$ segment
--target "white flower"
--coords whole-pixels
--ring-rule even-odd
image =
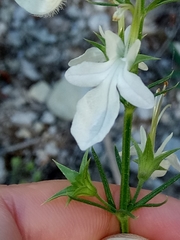
[[[123,8],[119,6],[116,8],[116,10],[113,15],[112,20],[113,21],[119,21],[120,20],[123,15],[124,17],[124,13],[125,13],[127,9],[125,8]]]
[[[58,12],[62,7],[65,2],[65,0],[15,0],[19,6],[20,6],[30,13],[37,16],[42,16],[46,17],[47,16],[51,16]]]
[[[161,177],[165,175],[170,166],[171,166],[180,172],[180,163],[178,159],[174,153],[164,159],[160,164],[161,167],[165,169],[163,170],[158,170],[154,171],[152,175],[151,174],[151,178]],[[173,135],[173,133],[171,133],[163,142],[156,152],[154,153],[154,157],[156,157],[160,155],[165,152],[164,149],[168,142],[169,142]],[[141,142],[139,145],[140,148],[142,152],[144,151],[147,139],[146,133],[143,127],[141,126],[140,130],[140,134]],[[131,156],[136,155],[137,155],[136,151],[134,146],[132,146],[130,152],[131,152]]]
[[[101,28],[101,34],[105,40],[107,61],[102,52],[96,48],[90,48],[81,56],[71,61],[70,62],[70,66],[65,75],[66,79],[71,83],[77,86],[84,87],[92,87],[93,89],[88,92],[78,103],[77,107],[77,111],[74,118],[71,131],[81,149],[85,150],[98,142],[102,141],[112,126],[119,112],[120,106],[119,94],[121,96],[133,105],[138,107],[148,109],[154,107],[154,97],[150,90],[145,86],[140,78],[136,74],[129,72],[137,56],[141,44],[140,40],[136,40],[133,45],[129,48],[127,43],[129,42],[128,35],[130,29],[128,28],[125,33],[125,45],[118,35],[108,30],[103,33]]]

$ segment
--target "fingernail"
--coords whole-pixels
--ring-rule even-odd
[[[137,235],[131,234],[118,234],[110,236],[109,236],[101,240],[148,240],[148,239]]]

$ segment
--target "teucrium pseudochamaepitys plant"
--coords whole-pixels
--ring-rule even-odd
[[[92,46],[82,55],[68,62],[70,67],[65,74],[66,80],[77,86],[91,88],[83,98],[78,102],[77,109],[72,125],[71,131],[81,149],[86,150],[78,173],[66,167],[59,163],[55,162],[57,166],[70,182],[70,186],[62,190],[51,197],[47,201],[63,196],[68,196],[68,202],[73,200],[92,205],[103,209],[115,215],[120,223],[120,231],[124,233],[129,233],[129,218],[135,218],[133,211],[142,207],[157,207],[165,203],[167,199],[164,202],[153,204],[150,200],[180,178],[180,173],[139,200],[138,196],[144,184],[148,179],[163,176],[167,171],[170,165],[180,171],[180,163],[175,154],[178,149],[174,149],[167,151],[163,150],[171,138],[172,134],[167,137],[157,150],[155,150],[156,135],[158,123],[167,106],[162,110],[161,105],[166,93],[175,87],[168,88],[167,82],[170,78],[172,74],[154,82],[150,85],[146,86],[138,74],[139,69],[147,71],[149,67],[143,62],[151,60],[157,60],[157,58],[145,55],[139,53],[143,36],[143,27],[145,18],[148,13],[159,6],[173,2],[178,2],[178,0],[154,0],[150,1],[140,0],[133,1],[127,0],[114,0],[110,2],[95,2],[88,0],[88,3],[115,8],[112,20],[117,22],[117,34],[109,30],[104,31],[99,26],[99,33],[95,33],[99,42],[87,40]],[[120,104],[124,105],[124,122],[122,137],[122,149],[115,148],[115,156],[121,177],[120,200],[118,207],[115,205],[113,197],[111,193],[107,179],[98,156],[92,147],[92,154],[101,177],[106,196],[106,200],[102,199],[92,181],[88,171],[90,159],[88,157],[88,149],[98,142],[102,141],[112,127],[120,109]],[[32,14],[39,16],[45,16],[52,15],[60,9],[65,2],[62,0],[14,0],[21,6]],[[147,109],[153,109],[152,120],[150,131],[147,134],[142,126],[140,129],[141,142],[137,143],[131,136],[133,114],[136,107]],[[130,161],[131,155],[136,156],[135,162],[138,164],[138,179],[137,188],[134,195],[130,195],[129,177],[130,179]],[[130,26],[125,26],[126,14],[127,10],[132,16],[132,20]],[[151,90],[152,87],[157,89],[154,94]],[[98,203],[93,200],[95,197],[98,201]],[[156,86],[160,85],[160,89]]]

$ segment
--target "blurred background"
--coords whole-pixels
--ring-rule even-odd
[[[0,0],[0,7],[0,184],[13,184],[63,178],[63,176],[52,161],[53,159],[77,171],[83,155],[70,133],[71,122],[76,108],[77,101],[82,97],[86,90],[72,86],[65,81],[64,74],[68,67],[69,60],[82,54],[90,45],[84,39],[97,40],[93,31],[98,31],[98,25],[102,26],[104,30],[109,29],[116,31],[116,23],[110,21],[114,10],[111,8],[94,6],[82,0],[69,1],[60,13],[50,18],[39,18],[31,15],[21,8],[12,0]],[[148,35],[142,40],[142,53],[161,58],[161,60],[148,63],[149,71],[139,73],[146,84],[167,76],[173,70],[175,71],[168,86],[174,86],[180,79],[180,3],[173,3],[159,8],[149,14],[143,32]],[[180,147],[180,92],[178,88],[168,93],[164,100],[164,105],[171,103],[171,107],[164,114],[158,128],[156,144],[157,148],[170,133],[175,132],[166,149]],[[119,183],[119,178],[113,155],[113,144],[116,144],[117,148],[121,151],[121,141],[123,108],[121,107],[120,113],[113,128],[103,142],[96,145],[95,149],[99,155],[110,183]],[[132,133],[136,141],[140,140],[139,129],[142,124],[147,131],[150,126],[151,110],[137,109],[135,113]],[[176,173],[172,168],[165,177],[148,181],[145,187],[151,189],[161,184]],[[180,198],[180,182],[177,182],[164,193]],[[100,180],[93,158],[90,165],[90,172],[93,180]],[[131,169],[132,175],[131,186],[136,186],[137,181],[136,177],[137,167],[132,161]],[[176,153],[180,157],[180,151]]]

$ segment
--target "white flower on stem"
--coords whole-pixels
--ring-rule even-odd
[[[122,18],[120,17],[123,17],[127,9],[125,8],[120,7],[122,6],[118,6],[116,9],[116,10],[113,15],[112,20],[113,21],[118,21]]]
[[[65,2],[65,0],[15,0],[19,6],[20,6],[30,13],[36,16],[42,16],[44,17],[51,16],[58,12],[63,6]]]
[[[130,71],[131,68],[138,54],[141,42],[137,39],[131,47],[128,47],[129,38],[128,40],[129,27],[125,33],[125,45],[119,36],[108,30],[104,32],[100,29],[102,37],[105,39],[106,54],[108,61],[100,50],[96,48],[90,48],[81,56],[71,61],[70,62],[70,66],[65,75],[66,79],[72,84],[82,87],[89,87],[93,88],[78,102],[77,109],[72,126],[71,131],[81,149],[85,150],[98,142],[102,141],[113,125],[116,118],[119,112],[120,106],[120,95],[134,106],[147,109],[154,107],[154,97],[150,90],[144,85],[140,77]]]
[[[120,4],[116,1],[114,1],[114,4],[119,4],[116,8],[116,10],[113,15],[112,20],[114,21],[118,21],[123,17],[124,17],[126,11],[129,10],[130,10],[133,15],[134,7],[132,6],[133,5],[128,3]]]
[[[171,166],[176,169],[176,170],[180,172],[180,163],[176,155],[173,153],[167,157],[160,163],[160,167],[164,168],[162,169],[164,170],[158,170],[154,171],[152,175],[151,174],[151,178],[161,177],[165,175],[170,166]],[[167,137],[166,138],[161,145],[154,154],[154,157],[156,157],[166,152],[164,149],[166,146],[168,142],[169,142],[173,135],[173,133],[172,133]],[[142,152],[144,151],[147,139],[147,136],[145,131],[143,127],[141,125],[140,132],[140,136],[141,142],[139,145],[140,148]],[[136,150],[134,146],[132,146],[130,152],[131,152],[131,156],[137,155],[137,154]]]

